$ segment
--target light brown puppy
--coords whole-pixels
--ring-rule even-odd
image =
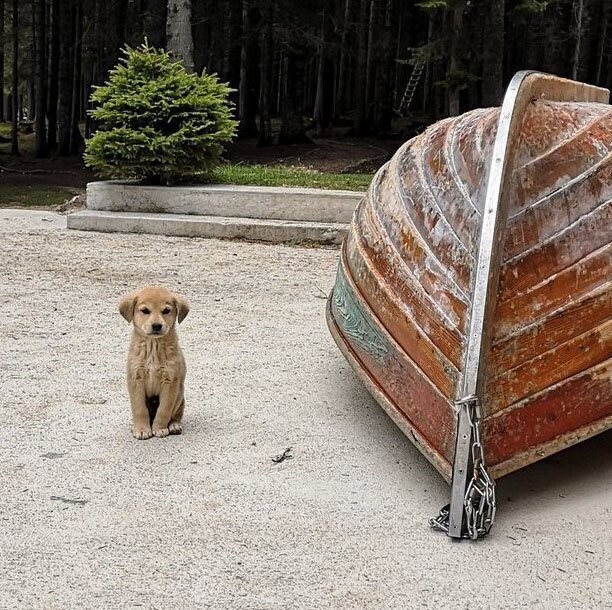
[[[182,430],[181,424],[184,408],[184,385],[186,370],[185,359],[179,346],[176,324],[182,322],[189,311],[189,305],[184,298],[161,287],[147,287],[135,293],[124,296],[119,305],[119,312],[129,322],[134,324],[127,362],[127,382],[132,412],[132,433],[135,438],[143,440],[153,436],[164,437],[170,434],[180,434]]]

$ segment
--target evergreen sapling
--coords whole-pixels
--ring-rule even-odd
[[[131,178],[154,184],[169,184],[193,180],[206,181],[208,173],[218,164],[225,143],[232,140],[238,124],[232,117],[233,105],[229,100],[231,89],[214,75],[205,72],[200,75],[189,73],[181,63],[172,61],[169,53],[150,47],[146,42],[135,49],[128,47],[122,50],[125,56],[111,73],[106,85],[96,88],[90,98],[95,108],[89,112],[98,125],[98,131],[86,142],[85,163],[106,178]]]

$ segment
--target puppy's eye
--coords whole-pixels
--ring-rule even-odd
[[[150,314],[150,310],[147,308],[143,308],[139,311],[145,315],[149,315]]]
[[[171,311],[171,309],[170,307],[166,307],[162,310],[162,314],[164,315],[168,315]]]

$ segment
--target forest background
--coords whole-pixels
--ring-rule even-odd
[[[341,156],[350,148],[358,167],[365,141],[384,156],[431,122],[478,107],[499,105],[508,81],[518,69],[535,69],[610,88],[612,79],[612,0],[157,0],[0,0],[0,82],[4,88],[0,110],[0,138],[5,144],[3,159],[9,154],[43,158],[81,157],[85,140],[96,127],[87,114],[92,88],[105,82],[120,58],[123,45],[137,46],[147,39],[150,45],[168,49],[191,70],[213,72],[232,86],[240,141],[252,143],[250,148],[237,146],[232,157],[271,163],[286,155],[286,145],[312,146],[318,139],[343,138],[346,143],[327,158]],[[1,161],[8,172],[17,173],[21,165]],[[26,147],[20,134],[32,133]],[[309,152],[300,148],[299,159]],[[309,159],[316,165],[316,153]]]

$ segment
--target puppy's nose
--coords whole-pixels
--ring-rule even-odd
[[[160,332],[162,329],[162,324],[160,323],[153,323],[151,326],[153,332]]]

